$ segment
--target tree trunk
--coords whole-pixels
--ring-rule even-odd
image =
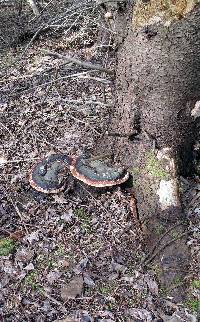
[[[119,47],[117,55],[116,78],[116,104],[107,136],[104,140],[106,148],[110,147],[118,160],[129,168],[133,176],[133,184],[137,205],[139,219],[147,235],[147,250],[151,252],[154,243],[157,247],[155,257],[150,255],[145,262],[145,266],[157,272],[164,294],[173,297],[175,301],[183,300],[185,296],[184,278],[189,264],[189,252],[186,245],[187,237],[184,221],[185,217],[180,195],[180,176],[191,174],[193,163],[193,147],[196,137],[196,127],[198,119],[194,115],[199,105],[200,89],[200,6],[186,0],[168,1],[154,0],[146,1],[138,0],[134,7],[127,5],[127,12],[119,12],[115,24],[117,26],[118,36],[124,32],[125,36]],[[165,236],[161,236],[165,232]]]

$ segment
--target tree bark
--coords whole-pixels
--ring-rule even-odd
[[[194,118],[194,110],[199,106],[200,92],[200,29],[200,6],[192,1],[161,1],[157,0],[145,1],[138,0],[134,7],[128,5],[126,12],[118,14],[116,24],[120,36],[124,32],[125,36],[119,47],[117,55],[116,78],[116,103],[115,110],[111,118],[111,124],[108,131],[108,137],[104,138],[104,148],[112,150],[118,160],[129,168],[133,176],[133,185],[137,203],[138,215],[147,235],[147,249],[151,252],[153,244],[163,249],[151,260],[146,262],[146,266],[156,271],[155,267],[159,266],[159,279],[168,296],[172,296],[176,302],[185,298],[184,278],[189,266],[189,252],[186,245],[187,237],[184,223],[185,216],[181,201],[180,184],[179,176],[191,174],[193,163],[193,146],[197,137],[197,126],[198,118]],[[171,231],[160,240],[162,232]],[[124,23],[127,17],[131,17],[125,28]],[[109,136],[110,131],[116,135]],[[179,279],[183,283],[175,283]]]

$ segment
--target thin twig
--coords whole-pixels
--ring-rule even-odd
[[[99,105],[105,107],[110,107],[113,105],[111,104],[107,104],[103,102],[99,101],[87,100],[79,100],[81,99],[77,100],[70,99],[64,98],[66,99],[61,99],[66,103],[78,104],[87,105]]]
[[[100,66],[101,65],[94,64],[87,62],[78,60],[78,59],[67,56],[62,55],[55,52],[50,51],[46,50],[43,49],[42,52],[48,55],[62,59],[68,61],[66,62],[71,62],[78,65],[88,69],[97,70],[108,73],[109,74],[114,75],[114,71]]]
[[[2,123],[0,121],[0,126],[1,126],[9,133],[12,138],[15,138],[11,131]]]
[[[52,0],[48,2],[39,13],[39,15],[34,17],[34,18],[29,21],[29,23],[33,22],[34,21],[40,17],[41,17],[41,16],[44,11],[54,0]]]
[[[7,196],[8,201],[9,200],[16,211],[16,212],[21,220],[23,226],[26,232],[26,234],[29,234],[29,232],[25,223],[24,224],[24,220],[23,217],[18,207],[12,199],[11,196]]]
[[[33,42],[41,31],[44,30],[45,26],[45,24],[43,24],[35,33],[31,39],[30,41],[25,48],[17,61],[20,61],[24,56],[27,51]]]
[[[87,74],[90,72],[88,71],[84,71],[86,72],[74,73],[76,74],[67,75],[62,77],[58,77],[58,78],[51,81],[50,81],[40,84],[37,85],[24,90],[22,89],[24,88],[18,88],[18,93],[21,90],[23,90],[23,93],[28,92],[31,90],[37,89],[38,88],[44,86],[50,85],[55,83],[59,80],[61,80],[71,78],[80,78],[81,75]]]
[[[18,159],[6,161],[7,162],[3,163],[3,165],[15,163],[27,162],[31,162],[40,159],[38,158],[28,158],[26,159]]]
[[[64,312],[67,312],[67,310],[64,305],[53,297],[51,296],[46,292],[42,292],[43,295],[47,298],[54,304],[58,305],[60,309]]]
[[[188,235],[188,231],[185,231],[185,232],[181,234],[175,238],[174,238],[170,241],[157,250],[147,261],[143,263],[143,266],[147,266],[157,255],[167,247],[171,245],[174,242],[178,240],[187,235]]]
[[[111,84],[112,82],[113,81],[109,80],[97,77],[87,76],[81,76],[78,78],[83,79],[93,80],[104,83],[105,84]]]
[[[183,224],[185,222],[180,221],[182,222],[179,222],[174,225],[167,230],[165,232],[158,240],[155,245],[154,245],[152,249],[145,257],[142,262],[143,263],[152,255],[156,248],[158,248],[158,245],[160,245],[160,243],[164,238],[167,235],[175,228]]]
[[[99,132],[93,127],[88,123],[84,121],[79,119],[71,114],[69,115],[68,116],[68,117],[74,119],[77,123],[84,124],[86,126],[87,126],[93,130],[97,135],[98,135],[102,134]]]
[[[103,154],[91,157],[86,160],[94,161],[97,160],[113,159],[113,154],[109,153],[111,154]]]

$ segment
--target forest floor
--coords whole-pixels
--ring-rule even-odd
[[[58,9],[51,24],[30,43],[31,40],[41,26],[41,21],[34,25],[35,30],[32,36],[1,52],[0,109],[0,201],[0,320],[4,322],[83,321],[109,322],[116,321],[155,321],[182,322],[196,321],[200,283],[198,272],[198,245],[199,185],[192,180],[182,180],[187,199],[192,200],[188,218],[188,245],[191,251],[191,265],[187,278],[189,296],[185,303],[175,303],[158,284],[156,267],[152,264],[145,269],[145,261],[148,257],[145,246],[145,238],[141,224],[138,220],[133,188],[126,186],[103,189],[92,188],[74,179],[70,190],[54,195],[44,195],[33,190],[28,183],[28,173],[35,162],[50,153],[65,153],[75,156],[79,156],[84,153],[92,153],[96,141],[101,139],[107,129],[111,115],[114,111],[113,86],[113,78],[104,72],[84,68],[58,58],[49,56],[44,50],[55,52],[99,65],[109,70],[115,70],[115,53],[116,45],[113,40],[113,32],[101,9],[89,1],[84,1],[81,6],[70,2],[64,12]],[[30,11],[28,20],[33,21]],[[49,15],[54,11],[50,6]],[[184,282],[177,279],[177,283]]]

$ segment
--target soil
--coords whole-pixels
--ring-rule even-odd
[[[161,285],[159,279],[160,270],[157,264],[167,248],[156,254],[158,239],[148,236],[138,215],[137,200],[131,182],[112,188],[91,188],[68,175],[67,189],[59,194],[49,195],[39,193],[30,187],[28,180],[28,173],[37,160],[52,152],[79,156],[83,154],[97,155],[108,150],[102,139],[109,128],[111,116],[115,111],[115,98],[113,77],[103,72],[88,70],[42,53],[43,48],[100,65],[110,70],[115,70],[117,41],[113,36],[115,32],[112,24],[104,18],[104,10],[91,1],[84,1],[81,5],[75,1],[55,1],[46,8],[41,19],[35,19],[29,7],[25,6],[23,10],[24,15],[29,22],[28,31],[35,34],[45,20],[51,19],[54,26],[43,31],[30,44],[30,37],[21,43],[18,32],[15,39],[6,36],[6,44],[1,52],[0,109],[0,248],[0,317],[3,322],[90,321],[103,322],[122,321],[169,321],[177,314],[183,317],[181,321],[191,321],[197,317],[197,304],[199,293],[198,259],[199,253],[198,231],[199,219],[199,193],[198,178],[183,180],[184,201],[187,206],[187,230],[186,241],[190,248],[191,257],[187,276],[182,281],[181,277],[175,282],[182,284],[186,283],[189,290],[187,299],[181,299],[176,303]],[[173,239],[177,233],[182,233],[179,225],[170,231]],[[159,231],[159,238],[168,230],[169,226],[164,224]],[[162,239],[163,245],[169,241],[167,233]],[[4,8],[4,15],[10,14],[10,8]],[[180,252],[179,239],[174,243]],[[27,31],[22,28],[20,36]],[[13,19],[17,17],[14,10]],[[3,30],[10,30],[9,26]],[[168,262],[164,265],[172,265]]]

